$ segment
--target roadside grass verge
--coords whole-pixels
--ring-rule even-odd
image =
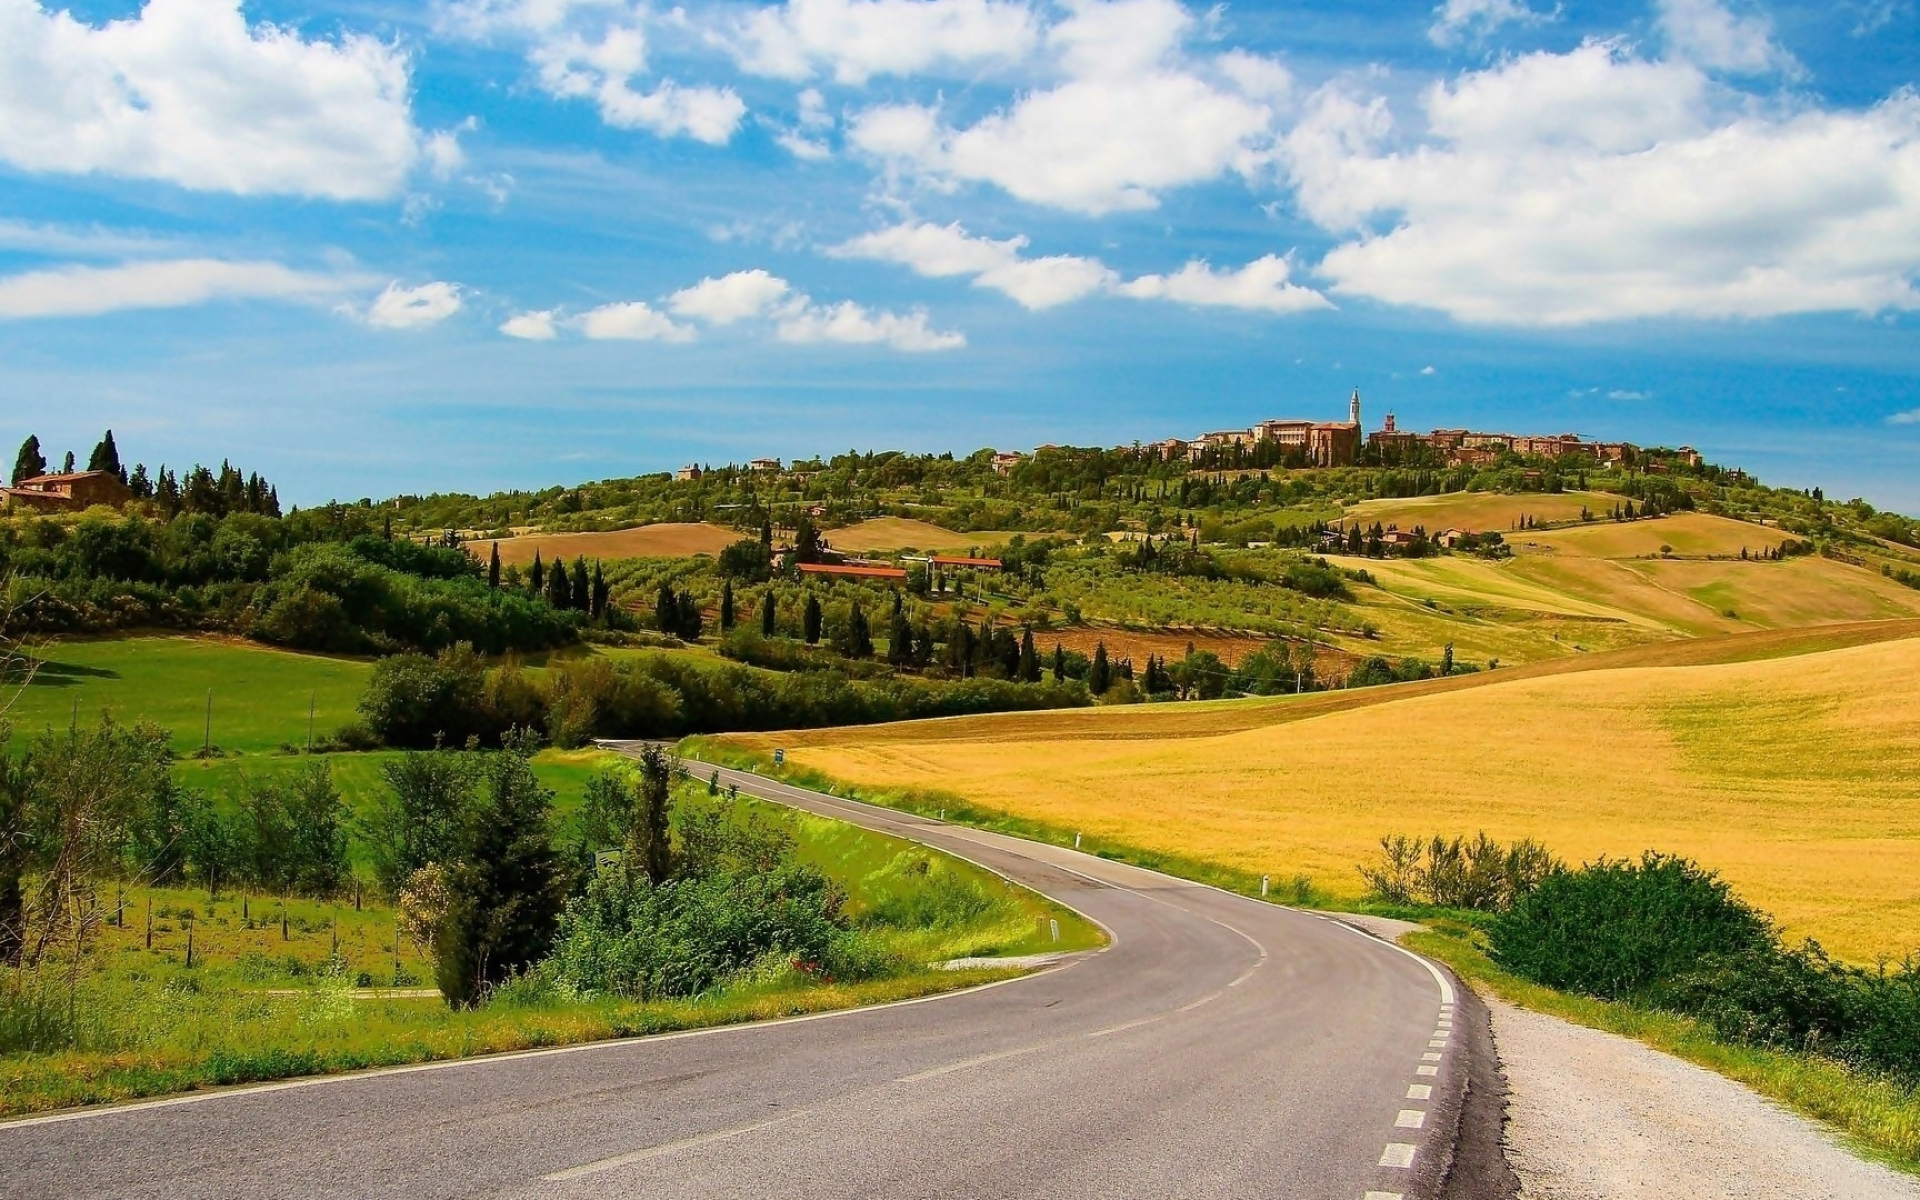
[[[1816,1056],[1728,1044],[1697,1020],[1665,1012],[1558,991],[1515,976],[1494,964],[1480,945],[1471,926],[1458,920],[1428,915],[1432,927],[1402,936],[1401,945],[1445,964],[1478,989],[1522,1008],[1632,1039],[1726,1076],[1840,1131],[1857,1151],[1908,1173],[1920,1174],[1920,1089]]]
[[[1720,1040],[1698,1020],[1562,992],[1526,981],[1495,966],[1478,943],[1477,915],[1417,906],[1387,905],[1321,893],[1303,878],[1271,881],[1267,899],[1292,906],[1392,916],[1431,924],[1400,939],[1404,946],[1448,965],[1469,983],[1518,1006],[1638,1041],[1724,1075],[1839,1131],[1859,1152],[1909,1173],[1920,1174],[1920,1090],[1819,1057],[1736,1045]],[[790,763],[775,768],[770,756],[711,738],[689,738],[679,748],[684,755],[850,798],[1055,845],[1073,846],[1074,831],[981,807],[949,793],[918,789],[851,786],[824,773]],[[1250,872],[1197,859],[1083,838],[1082,850],[1258,899],[1261,877]]]
[[[775,953],[693,997],[645,1001],[542,985],[534,973],[503,986],[482,1007],[461,1011],[445,1007],[433,987],[433,965],[397,929],[395,912],[368,894],[357,909],[353,895],[330,901],[187,889],[112,888],[96,896],[104,918],[76,971],[61,962],[34,972],[0,970],[0,1118],[232,1084],[427,1062],[762,1020],[908,999],[1018,976],[1023,968],[983,963],[953,971],[944,962],[1092,948],[1106,939],[1090,921],[983,868],[897,838],[741,796],[725,809],[735,820],[771,820],[792,833],[795,856],[824,873],[844,894],[847,921],[885,966],[876,977],[845,981]],[[694,780],[681,784],[682,807],[711,803]]]

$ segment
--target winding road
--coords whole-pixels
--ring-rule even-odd
[[[902,1004],[769,1023],[209,1093],[0,1124],[0,1194],[9,1197],[390,1197],[420,1200],[435,1197],[1274,1197],[1298,1200],[1501,1196],[1498,1097],[1484,1010],[1441,969],[1348,926],[1084,854],[942,823],[722,770],[744,792],[902,837],[972,860],[1083,912],[1113,933],[1112,945],[1016,980]]]

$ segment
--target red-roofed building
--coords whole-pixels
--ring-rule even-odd
[[[37,476],[23,480],[15,487],[0,490],[12,505],[56,511],[78,511],[93,505],[119,506],[132,498],[131,490],[113,473],[102,470]]]

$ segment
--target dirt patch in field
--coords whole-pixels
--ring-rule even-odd
[[[736,530],[705,523],[664,523],[604,532],[531,534],[498,541],[502,564],[530,564],[537,550],[545,561],[579,557],[607,560],[650,557],[667,558],[706,554],[717,555],[720,550],[747,535]],[[467,547],[484,560],[492,542],[472,542]]]

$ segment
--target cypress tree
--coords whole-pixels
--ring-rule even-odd
[[[1088,682],[1090,690],[1096,695],[1104,694],[1111,686],[1112,678],[1107,651],[1103,642],[1098,642],[1092,661]]]
[[[572,573],[570,602],[572,607],[581,611],[590,611],[592,599],[590,580],[583,556],[578,556],[575,562]]]
[[[119,459],[112,431],[108,429],[102,439],[92,450],[87,469],[91,471],[104,471],[112,474],[124,483],[126,479],[126,473]]]
[[[670,826],[672,765],[665,751],[657,745],[649,745],[642,750],[639,819],[632,823],[625,852],[628,869],[641,868],[655,884],[663,883],[671,874],[673,865]]]
[[[808,645],[817,645],[820,639],[822,626],[822,609],[816,597],[809,593],[803,615],[803,638]]]
[[[436,936],[438,983],[450,1007],[469,1008],[484,998],[486,989],[541,958],[550,947],[561,905],[560,864],[552,843],[551,793],[534,778],[528,759],[538,739],[509,733],[507,752],[487,757],[481,782],[483,793],[462,836],[459,858],[449,873],[450,909]]]
[[[547,600],[550,606],[557,611],[564,611],[572,606],[571,584],[564,562],[557,561],[548,572]]]
[[[540,552],[537,548],[530,572],[530,590],[536,594],[542,593],[545,586],[545,571]]]
[[[701,612],[690,592],[681,592],[676,599],[677,619],[677,633],[683,640],[692,641],[698,638],[702,631],[703,620]]]
[[[496,590],[500,587],[501,565],[497,542],[493,542],[492,546],[488,572],[489,587]]]
[[[731,577],[723,583],[719,615],[720,629],[723,634],[731,631],[735,624],[736,615],[735,610],[735,601]]]
[[[18,451],[10,482],[12,486],[18,486],[23,480],[45,474],[47,465],[37,435],[30,435],[25,440]]]
[[[663,581],[660,585],[656,596],[655,613],[655,621],[657,629],[664,634],[673,634],[678,626],[679,614],[678,603],[670,584]]]
[[[1041,677],[1041,670],[1035,649],[1031,627],[1023,631],[1017,663],[1017,673],[1020,681],[1030,683],[1038,683]]]
[[[1053,681],[1057,683],[1064,681],[1066,674],[1066,664],[1064,646],[1057,642],[1053,654],[1052,669]]]
[[[770,588],[764,593],[761,611],[761,630],[763,637],[771,638],[775,636],[776,630],[776,603],[774,591]]]
[[[889,631],[889,649],[887,658],[889,663],[897,667],[907,666],[912,662],[914,653],[912,632],[903,611],[896,610],[892,616]]]
[[[605,577],[601,562],[596,559],[592,583],[591,616],[595,619],[605,619],[610,597],[610,586]]]
[[[74,451],[70,450],[65,453],[60,473],[63,474],[72,474],[75,470],[75,456]]]

